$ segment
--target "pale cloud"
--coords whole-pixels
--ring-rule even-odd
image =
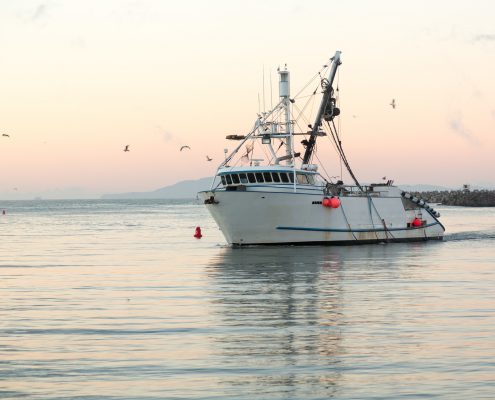
[[[47,8],[46,4],[40,4],[36,9],[31,19],[33,20],[31,21],[35,21],[41,18],[46,12],[46,8]]]
[[[477,34],[473,39],[474,42],[490,42],[495,41],[495,34]]]
[[[156,126],[157,132],[162,138],[165,142],[171,142],[174,140],[174,136],[170,131],[166,129],[161,126],[158,125]]]
[[[70,40],[69,43],[72,48],[79,49],[85,49],[86,47],[86,42],[84,38],[80,36],[76,37],[75,37]]]
[[[463,121],[461,116],[458,115],[450,119],[449,124],[450,129],[453,131],[464,139],[472,144],[479,144],[479,142],[477,138],[473,135],[470,129],[466,127]]]

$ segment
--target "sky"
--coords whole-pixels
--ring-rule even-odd
[[[224,148],[232,149],[236,143],[225,140],[225,135],[246,133],[254,123],[263,87],[263,73],[276,83],[276,68],[287,63],[291,76],[291,90],[298,91],[338,49],[343,52],[339,80],[342,137],[348,160],[361,182],[373,182],[387,176],[398,184],[429,184],[460,188],[463,184],[495,186],[495,23],[495,2],[487,0],[458,1],[326,0],[245,1],[227,0],[140,1],[114,0],[58,1],[0,0],[0,133],[10,136],[0,136],[0,199],[94,197],[107,193],[154,190],[180,181],[212,176],[224,156]],[[340,169],[333,146],[319,146],[319,156],[331,176]],[[398,106],[393,110],[388,103],[395,97]],[[181,145],[189,145],[191,150],[179,151]],[[207,163],[206,154],[214,160]],[[122,151],[129,144],[130,152]]]

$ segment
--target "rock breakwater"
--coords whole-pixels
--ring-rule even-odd
[[[425,200],[429,203],[440,203],[444,205],[462,206],[471,207],[495,207],[495,190],[477,190],[469,191],[459,190],[457,191],[439,191],[413,192],[412,194],[417,197]]]

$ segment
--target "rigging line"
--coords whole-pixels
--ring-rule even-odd
[[[388,235],[390,235],[392,239],[395,239],[394,235],[392,233],[387,227],[385,221],[381,216],[376,207],[374,203],[371,198],[371,204],[373,207],[376,213],[384,226],[385,232],[386,240],[388,240]]]
[[[356,241],[357,239],[355,235],[354,232],[353,232],[348,220],[343,207],[343,203],[341,200],[340,207],[341,209],[344,217],[348,226],[349,230],[354,238]]]
[[[362,191],[363,189],[361,185],[360,185],[351,168],[344,153],[342,145],[337,133],[335,125],[332,119],[333,128],[335,129],[335,136],[331,125],[330,125],[327,120],[327,123],[332,133],[332,136],[336,141],[335,137],[339,140],[336,143],[337,145],[343,161],[349,173],[356,184]]]
[[[331,136],[331,139],[333,144],[339,155],[340,160],[345,159],[345,155],[344,155],[336,137],[330,125],[328,125]]]
[[[336,145],[330,137],[331,136],[327,135],[327,138],[333,147],[337,155],[340,162],[341,163],[342,161],[338,150]],[[340,179],[342,179],[342,170],[340,174]],[[318,159],[317,155],[315,155],[317,158]]]
[[[372,224],[373,230],[375,233],[376,239],[379,240],[378,234],[375,228],[375,227],[372,214],[371,205],[372,202],[371,197],[368,192],[367,194],[368,202],[368,206],[370,217],[371,222]]]
[[[315,155],[315,156],[324,172],[329,180],[330,182],[331,180],[330,175],[329,175],[320,159],[319,159],[317,155]]]
[[[316,95],[312,93],[313,94],[307,95],[309,96],[299,97],[293,97],[296,98],[300,99],[304,98],[308,98],[308,99],[305,104],[303,108],[301,109],[304,110],[306,108],[311,101],[312,100],[314,101]],[[319,83],[316,89],[317,90],[319,86]],[[312,97],[313,99],[311,99]]]
[[[329,68],[328,65],[331,65],[331,59],[330,62],[327,63],[327,66],[322,67],[307,83],[294,97],[295,98],[299,96],[314,80]]]
[[[334,121],[332,119],[333,130],[334,128],[336,139],[337,137],[339,147],[342,153],[346,166],[348,166],[348,168],[350,168],[350,164],[349,164],[342,146],[342,142],[338,133],[337,129],[336,129]],[[357,182],[358,186],[360,186]]]
[[[314,96],[316,95],[312,93],[304,96],[293,97],[293,99],[297,99],[298,100],[303,99]]]
[[[333,141],[329,134],[327,134],[326,137],[329,141],[333,147],[337,154],[339,158],[340,162],[341,163],[342,163],[342,159],[341,158],[340,153],[334,140]],[[342,180],[342,170],[340,176]]]
[[[294,120],[298,128],[302,131],[302,129],[299,125],[298,121],[299,119],[303,119],[304,121],[304,123],[308,124],[309,122],[309,121],[305,116],[303,113],[304,109],[302,110],[301,110],[294,104],[293,106],[299,113],[297,117]],[[307,127],[303,128],[306,129],[306,128]],[[305,106],[306,108],[306,105]]]

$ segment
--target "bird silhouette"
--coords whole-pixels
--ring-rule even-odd
[[[180,150],[181,151],[185,149],[190,149],[190,147],[186,145],[185,145],[181,147]]]
[[[4,137],[10,137],[10,135],[9,134],[5,134],[5,133],[1,135]]]
[[[209,161],[207,162],[212,161],[212,157],[211,159],[207,154],[206,156],[206,160]]]
[[[396,107],[396,103],[395,99],[392,99],[391,103],[390,104],[394,110]]]
[[[130,145],[126,145],[123,151],[126,152],[130,151],[129,148]]]

